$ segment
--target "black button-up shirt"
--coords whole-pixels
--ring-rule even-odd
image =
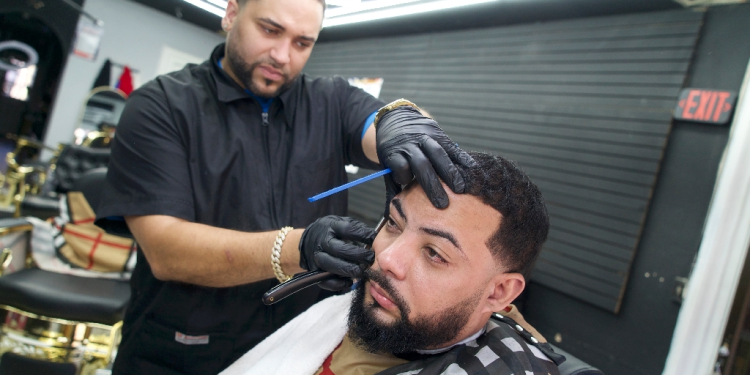
[[[113,145],[106,189],[97,213],[99,218],[146,215],[168,215],[207,225],[250,232],[276,230],[284,226],[305,227],[317,218],[330,214],[345,215],[348,198],[344,192],[314,203],[307,202],[308,197],[347,182],[344,166],[349,163],[374,169],[377,165],[366,158],[361,141],[366,118],[384,104],[341,78],[312,78],[302,75],[272,103],[266,115],[260,104],[231,79],[217,64],[225,52],[223,43],[215,49],[209,60],[200,65],[189,65],[180,71],[157,77],[133,93],[122,114]],[[261,295],[278,282],[271,280],[230,288],[211,288],[156,280],[140,250],[131,282],[133,294],[125,319],[122,343],[115,368],[131,372],[145,364],[170,367],[187,373],[219,370],[319,299],[318,288],[310,288],[274,306],[266,307],[261,302]],[[175,332],[197,337],[209,335],[209,345],[185,345],[174,342]],[[215,367],[200,367],[207,362],[215,363]]]

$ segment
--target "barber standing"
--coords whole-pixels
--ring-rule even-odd
[[[288,276],[308,269],[324,269],[346,277],[355,277],[374,260],[371,252],[344,243],[341,239],[371,242],[375,234],[356,221],[337,218],[314,219],[347,213],[346,194],[341,194],[310,204],[305,198],[347,182],[344,166],[349,163],[368,168],[392,167],[394,173],[386,178],[388,199],[415,176],[437,207],[449,204],[437,176],[460,194],[465,187],[453,163],[470,161],[436,125],[408,104],[398,103],[381,111],[377,128],[371,125],[382,103],[340,78],[311,78],[301,74],[320,31],[325,7],[323,0],[230,0],[222,24],[227,33],[226,43],[218,46],[207,61],[154,79],[132,94],[121,117],[113,147],[104,197],[99,207],[99,223],[124,220],[139,244],[138,261],[131,280],[132,296],[124,320],[122,341],[112,374],[216,374],[255,345],[322,297],[319,288],[310,288],[270,307],[261,303],[262,294]],[[327,282],[328,290],[347,287],[347,278]],[[272,266],[272,250],[279,254],[276,273]],[[300,255],[299,245],[304,233],[308,245]]]

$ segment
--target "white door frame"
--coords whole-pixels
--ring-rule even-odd
[[[720,166],[713,195],[706,220],[702,240],[678,318],[663,375],[712,375],[725,329],[750,243],[750,62],[738,98],[735,115],[728,142]]]

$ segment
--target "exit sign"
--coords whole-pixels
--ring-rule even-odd
[[[729,120],[733,111],[737,96],[735,92],[705,89],[687,88],[681,91],[674,113],[674,118],[680,120],[717,124],[726,124]]]

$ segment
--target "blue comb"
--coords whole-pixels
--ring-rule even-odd
[[[391,169],[387,168],[356,180],[332,189],[314,196],[308,199],[309,202],[314,202],[321,199],[363,183],[378,177],[380,177],[392,172]]]

